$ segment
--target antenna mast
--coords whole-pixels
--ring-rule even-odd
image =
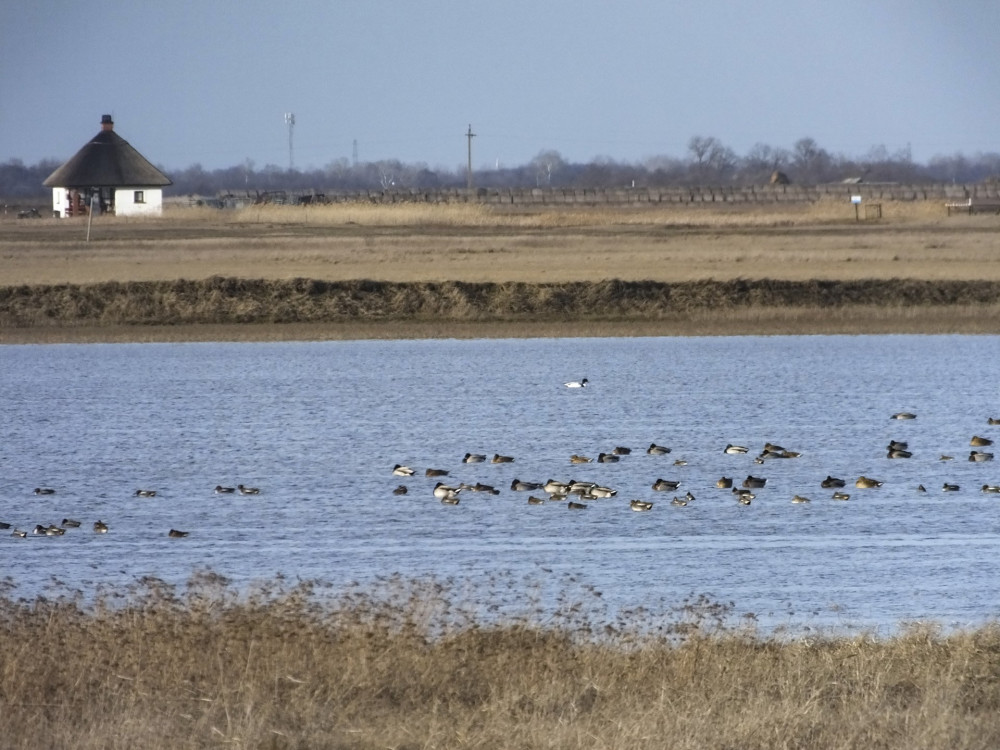
[[[285,113],[284,118],[288,127],[289,149],[289,171],[293,171],[293,130],[295,123],[295,117],[294,113]]]
[[[472,138],[476,135],[472,131],[470,123],[466,135],[468,143],[467,181],[467,188],[471,191],[473,186],[472,169],[472,150],[471,146],[472,142]]]

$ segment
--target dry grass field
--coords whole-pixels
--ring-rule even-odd
[[[712,305],[654,316],[605,312],[586,320],[548,310],[531,317],[504,315],[392,316],[295,320],[287,315],[235,320],[206,311],[196,319],[143,320],[139,326],[126,317],[93,319],[60,310],[51,295],[54,286],[123,282],[200,281],[217,277],[277,281],[303,279],[337,282],[364,280],[420,285],[442,282],[551,285],[622,280],[679,284],[710,280],[833,281],[1000,282],[1000,217],[989,215],[949,217],[937,202],[885,203],[882,221],[855,221],[852,206],[823,201],[812,205],[522,208],[469,205],[398,205],[264,206],[235,211],[172,208],[159,219],[96,218],[86,243],[86,220],[4,218],[0,225],[0,291],[26,285],[50,295],[43,314],[17,316],[0,305],[0,335],[3,341],[210,338],[320,338],[460,335],[627,335],[714,333],[851,332],[997,332],[997,302],[954,298],[944,305],[933,293],[916,305],[852,299],[832,313],[805,300],[793,310],[764,305],[738,310]]]

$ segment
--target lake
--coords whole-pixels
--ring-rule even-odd
[[[961,628],[995,618],[1000,610],[1000,495],[980,492],[982,484],[1000,485],[1000,463],[968,461],[971,436],[1000,437],[987,418],[1000,416],[994,364],[1000,360],[1000,336],[793,336],[789,337],[375,341],[321,343],[40,345],[0,347],[3,423],[0,447],[0,521],[30,532],[25,539],[0,535],[2,573],[17,596],[35,596],[57,580],[70,587],[121,586],[149,575],[181,583],[195,570],[213,569],[241,586],[276,576],[365,586],[392,576],[447,579],[470,600],[510,611],[552,606],[569,595],[604,616],[641,607],[665,610],[694,595],[732,604],[733,615],[769,628],[893,629],[915,619]],[[561,502],[528,505],[529,493],[511,490],[513,479],[543,482],[549,479],[593,481],[618,491],[575,512]],[[768,479],[748,507],[714,484],[722,475],[741,481],[750,474]],[[500,494],[461,492],[459,505],[444,505],[431,494],[437,481],[491,484]],[[616,463],[570,464],[572,453],[595,458],[619,446],[633,450]],[[65,517],[83,522],[62,536],[32,536],[34,525],[60,524]],[[835,501],[819,482],[829,475],[846,479],[850,501]],[[801,456],[753,462],[767,441]],[[513,463],[462,463],[465,453],[512,455]],[[260,495],[215,494],[215,486],[259,486]],[[888,459],[889,440],[906,441],[912,458]],[[682,482],[676,493],[652,491],[659,477]],[[862,474],[885,482],[876,490],[853,487]],[[631,512],[631,498],[654,502],[649,512]],[[392,476],[396,463],[414,468],[413,477]],[[666,456],[645,453],[653,442],[672,448]],[[669,503],[688,491],[696,497],[683,508]],[[744,456],[723,453],[729,443],[749,447]],[[587,377],[588,387],[568,390],[562,383]],[[111,526],[107,535],[91,531],[97,518]],[[913,421],[889,418],[903,410],[918,415]],[[442,478],[424,476],[428,467],[450,472]],[[184,539],[167,538],[171,528],[190,532]],[[139,488],[157,490],[153,498],[135,497]],[[812,501],[793,505],[796,493]]]

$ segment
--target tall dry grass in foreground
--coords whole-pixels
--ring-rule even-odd
[[[0,600],[4,646],[0,653],[0,737],[17,747],[132,748],[244,747],[263,748],[678,748],[809,748],[993,748],[1000,745],[1000,627],[945,635],[923,626],[886,640],[864,637],[779,640],[719,626],[726,609],[700,599],[668,613],[635,613],[604,629],[586,622],[578,603],[565,601],[543,627],[530,613],[492,625],[475,618],[480,606],[452,599],[454,592],[441,582],[389,581],[389,596],[349,591],[336,595],[304,585],[289,589],[275,581],[253,594],[240,596],[212,574],[200,574],[181,591],[148,579],[120,597],[98,596],[95,604],[67,595],[26,601]]]

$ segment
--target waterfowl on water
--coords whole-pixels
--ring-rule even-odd
[[[582,388],[586,387],[589,382],[587,378],[584,378],[579,381],[572,381],[564,383],[564,386],[568,388]]]
[[[850,494],[838,491],[835,491],[832,496],[832,500],[845,501],[850,500]]]
[[[595,482],[581,481],[570,480],[569,485],[568,494],[573,494],[582,495],[587,493],[592,489],[598,486]]]
[[[460,502],[460,498],[456,495],[451,495],[449,496],[441,497],[440,500],[441,503],[447,505],[458,505]]]
[[[1000,494],[1000,486],[984,484],[981,489],[982,493],[987,493]]]
[[[756,477],[752,475],[748,475],[746,479],[742,483],[742,487],[750,489],[759,489],[764,487],[766,483],[766,478]]]
[[[433,496],[438,499],[452,498],[456,498],[461,490],[461,488],[451,487],[440,482],[435,485],[433,489]]]
[[[33,490],[35,495],[51,495],[55,494],[55,490],[51,488],[41,488],[37,487]]]
[[[396,464],[393,468],[392,473],[396,476],[412,476],[416,473],[412,468],[402,465]]]
[[[912,453],[910,451],[901,449],[894,449],[890,448],[887,452],[887,458],[892,459],[907,459],[912,457]]]
[[[982,447],[989,446],[993,444],[993,440],[983,437],[974,435],[970,441],[970,446],[975,447]]]
[[[631,455],[631,449],[627,447],[621,446],[617,446],[612,450],[612,454],[618,456],[627,455]]]
[[[71,528],[77,528],[81,526],[81,522],[78,520],[68,518],[64,518],[61,523],[61,526]]]
[[[802,496],[797,494],[793,496],[793,497],[791,502],[795,504],[802,504],[811,502],[810,498]]]
[[[534,496],[529,496],[527,502],[530,505],[540,505],[545,503],[545,499]]]
[[[514,458],[510,456],[506,456],[498,454],[494,454],[491,462],[495,464],[502,463],[509,463],[514,462]]]
[[[393,495],[402,495],[407,494],[408,488],[404,485],[398,485],[393,491]]]
[[[240,484],[236,487],[241,495],[259,495],[261,490],[257,487],[252,487]]]
[[[678,459],[673,462],[674,467],[675,466],[685,466],[688,464],[688,460]]]
[[[836,488],[842,488],[846,486],[846,482],[845,480],[828,475],[827,478],[821,481],[821,487],[825,489]]]
[[[748,447],[736,445],[728,444],[724,449],[724,453],[733,455],[746,454],[748,451]]]
[[[667,480],[659,478],[652,484],[652,489],[655,491],[664,491],[671,492],[677,490],[681,483],[680,481]]]
[[[173,538],[183,538],[188,536],[190,532],[182,531],[171,528],[168,533],[168,537]]]
[[[449,470],[429,468],[425,470],[425,477],[436,477],[445,476],[449,475]]]
[[[671,448],[651,443],[649,447],[646,452],[651,455],[663,455],[671,453]]]
[[[743,488],[733,488],[732,492],[736,497],[742,501],[745,498],[752,501],[756,496],[751,490]]]
[[[981,462],[992,461],[994,457],[993,453],[978,451],[971,451],[968,460],[971,462]]]
[[[93,529],[95,533],[107,533],[109,530],[109,526],[101,520],[96,520],[93,525]]]
[[[960,490],[960,486],[958,484],[950,483],[944,483],[942,489],[943,491],[948,492],[956,492]]]
[[[722,476],[716,482],[716,487],[722,489],[727,489],[732,488],[733,484],[733,478],[729,477]]]
[[[987,421],[988,426],[989,425],[1000,425],[1000,418],[994,418],[990,417]]]
[[[900,420],[911,420],[916,419],[916,414],[911,413],[907,412],[902,412],[891,415],[891,419]]]
[[[908,444],[906,441],[902,441],[890,440],[887,447],[887,450],[908,450]]]
[[[572,501],[567,502],[567,508],[574,510],[579,510],[586,509],[588,506],[584,503]]]
[[[688,505],[688,501],[679,497],[674,496],[671,501],[671,505],[680,507],[684,507]]]
[[[652,509],[653,503],[648,501],[644,501],[637,499],[630,500],[630,508],[632,511],[639,512],[648,511]]]
[[[858,488],[874,488],[881,487],[884,483],[883,481],[867,477],[863,475],[856,480],[855,486]]]
[[[157,490],[138,489],[134,492],[134,496],[137,497],[151,498],[157,495]]]
[[[20,538],[26,538],[27,532],[23,530],[14,529],[10,536]]]
[[[54,525],[50,525],[46,527],[44,533],[48,536],[61,536],[66,533],[66,529]]]
[[[0,522],[0,530],[6,530],[11,528],[12,524],[5,522]]]
[[[939,459],[941,461],[949,461],[953,460],[953,456],[949,455],[941,455]]]
[[[754,494],[741,494],[737,496],[738,501],[740,505],[749,506],[754,498]]]
[[[917,492],[925,493],[926,489],[923,484],[919,484],[917,488]]]
[[[686,500],[690,502],[695,500],[696,499],[692,492],[688,491],[685,496],[685,500]]]
[[[587,495],[592,498],[609,498],[614,496],[617,494],[617,490],[603,486],[594,486],[588,491]]]
[[[512,482],[510,489],[514,491],[533,491],[541,489],[543,487],[542,483],[523,481],[515,478]]]
[[[463,463],[481,463],[486,461],[486,456],[483,454],[476,454],[466,453],[462,460]]]
[[[569,492],[570,487],[569,483],[558,481],[551,478],[545,482],[542,488],[547,494],[565,494]]]
[[[217,494],[231,494],[235,493],[236,489],[235,487],[228,487],[217,485],[214,491]]]
[[[577,454],[570,455],[570,463],[577,464],[592,463],[593,459]]]
[[[620,457],[618,455],[608,454],[602,452],[598,454],[597,461],[599,463],[616,463],[620,461]]]

